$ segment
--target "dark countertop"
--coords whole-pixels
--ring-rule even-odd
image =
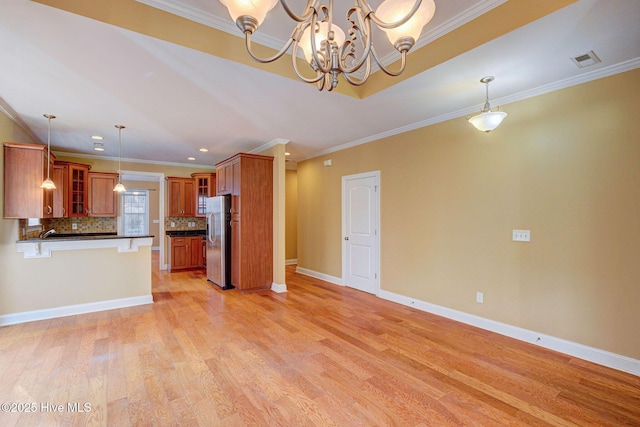
[[[170,237],[179,237],[200,236],[205,236],[206,234],[206,230],[177,230],[175,231],[166,231],[166,235]]]
[[[152,238],[155,236],[151,235],[133,236],[117,235],[117,233],[71,233],[67,234],[63,233],[55,233],[43,239],[39,238],[33,238],[25,240],[18,240],[17,243],[32,242],[68,241],[93,240],[136,238]]]

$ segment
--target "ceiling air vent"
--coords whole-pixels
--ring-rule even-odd
[[[579,68],[583,68],[591,66],[602,61],[598,57],[592,50],[586,53],[572,58],[571,57],[572,62]]]

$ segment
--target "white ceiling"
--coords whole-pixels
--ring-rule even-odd
[[[583,0],[361,100],[338,93],[320,92],[312,85],[207,54],[27,0],[0,0],[0,102],[0,106],[46,144],[47,121],[42,114],[49,113],[59,117],[52,122],[52,146],[54,151],[96,155],[90,135],[103,135],[106,150],[99,157],[113,158],[118,156],[116,124],[123,124],[123,158],[186,164],[211,165],[239,151],[251,151],[276,139],[289,141],[287,147],[295,161],[414,128],[479,111],[484,101],[484,87],[478,80],[485,75],[497,76],[490,88],[491,103],[508,112],[508,104],[520,99],[639,67],[640,59],[640,0]],[[502,3],[502,1],[436,0],[436,16],[425,29],[427,41],[476,15]],[[163,8],[212,26],[226,25],[229,31],[235,31],[224,7],[215,0],[162,0]],[[292,26],[275,12],[258,31],[257,39],[266,45],[288,36]],[[603,62],[581,70],[569,59],[593,50]],[[197,151],[201,147],[210,149],[207,154]]]

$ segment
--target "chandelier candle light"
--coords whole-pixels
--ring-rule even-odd
[[[480,82],[486,84],[486,96],[485,103],[481,112],[475,116],[467,117],[468,121],[477,129],[488,133],[498,127],[507,115],[507,113],[499,111],[492,111],[489,102],[489,83],[494,80],[494,76],[488,76],[481,79]]]
[[[47,178],[43,182],[40,187],[40,188],[49,190],[57,188],[53,182],[50,177],[50,167],[51,157],[50,150],[51,128],[51,120],[57,117],[54,115],[48,114],[44,114],[44,117],[48,119],[48,134],[47,155],[48,153],[47,162]]]
[[[121,193],[126,191],[126,187],[122,184],[121,179],[121,130],[126,127],[122,125],[115,125],[116,129],[117,127],[119,131],[119,153],[118,174],[118,182],[114,188],[113,191]]]
[[[244,34],[248,53],[256,61],[262,63],[272,62],[283,56],[292,47],[291,57],[293,70],[298,78],[304,82],[317,84],[318,89],[331,91],[337,86],[340,73],[352,85],[359,86],[365,83],[371,74],[371,57],[385,73],[391,76],[398,76],[404,71],[406,64],[406,55],[416,42],[420,35],[424,26],[431,20],[435,12],[435,0],[384,0],[374,13],[366,0],[353,0],[355,4],[345,13],[349,27],[346,34],[333,20],[333,0],[329,0],[328,6],[317,0],[308,0],[302,15],[297,15],[289,6],[286,0],[220,0],[228,9],[232,19]],[[291,19],[297,23],[289,38],[280,51],[270,58],[259,58],[254,55],[251,46],[251,36],[261,24],[270,10],[275,6],[278,1]],[[372,44],[372,23],[385,32],[390,42],[401,55],[401,64],[399,71],[390,71],[381,63]],[[310,78],[304,77],[298,69],[296,61],[298,48],[302,49],[305,58],[316,75]]]

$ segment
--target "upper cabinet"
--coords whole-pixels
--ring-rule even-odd
[[[33,144],[23,144],[7,142],[4,146],[4,218],[53,218],[53,190],[43,190],[40,186],[47,176],[47,164],[50,159],[45,146]],[[49,171],[53,173],[53,164],[49,163]],[[51,161],[55,157],[51,155]]]
[[[85,217],[89,215],[88,196],[88,176],[91,166],[86,164],[64,161],[57,161],[54,163],[55,173],[62,176],[60,183],[60,189],[57,181],[53,180],[57,187],[56,200],[59,196],[63,197],[63,201],[54,200],[56,206],[54,217]]]
[[[238,162],[232,162],[234,163],[224,161],[226,162],[221,164],[216,165],[217,195],[232,194],[234,189],[233,174],[233,163],[237,165]]]
[[[195,216],[195,207],[196,203],[195,194],[195,184],[193,178],[167,177],[168,186],[169,216],[175,217],[182,216]]]
[[[94,217],[117,217],[117,193],[112,190],[118,182],[118,174],[116,173],[88,172],[88,215]]]
[[[57,188],[53,191],[53,218],[64,218],[68,217],[68,208],[69,204],[68,197],[68,185],[69,167],[65,164],[54,163],[52,178]]]
[[[206,216],[206,198],[216,196],[216,173],[195,173],[191,175],[194,180],[196,195],[196,206],[195,217],[202,217]]]

